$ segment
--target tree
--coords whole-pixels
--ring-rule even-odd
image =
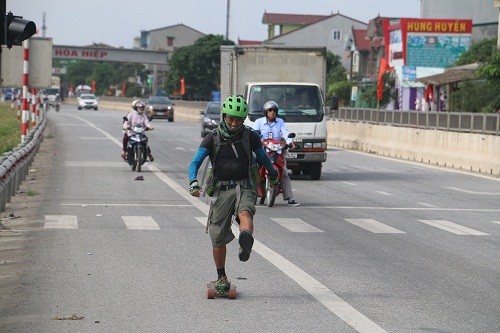
[[[129,77],[134,77],[139,76],[144,83],[147,76],[148,72],[142,64],[110,62],[82,61],[76,60],[68,61],[54,60],[53,67],[66,67],[66,74],[61,75],[61,79],[66,89],[72,84],[74,88],[81,84],[90,85],[94,79],[97,84],[97,95],[105,95],[110,86],[120,84],[120,89],[122,81],[127,81]],[[137,89],[127,89],[127,97],[137,96]]]
[[[348,105],[350,99],[351,89],[351,85],[346,76],[347,71],[342,65],[340,60],[340,56],[336,55],[329,51],[327,51],[326,54],[326,93],[325,91],[327,101],[330,101],[331,97],[334,96],[339,97],[340,100],[343,101],[343,105]]]
[[[497,48],[497,43],[496,39],[487,39],[472,45],[470,49],[462,54],[455,63],[455,65],[463,65],[477,62],[480,65],[476,72],[476,80],[458,83],[454,92],[450,94],[449,99],[450,105],[452,106],[451,111],[464,112],[486,112],[484,113],[494,112],[500,109],[500,52]]]
[[[211,92],[219,89],[220,79],[220,45],[234,45],[234,42],[227,40],[221,35],[207,35],[197,40],[193,45],[180,48],[175,51],[172,58],[169,62],[170,68],[165,85],[165,90],[171,94],[176,91],[179,91],[181,77],[185,80],[186,99],[199,99],[206,100],[210,99]]]

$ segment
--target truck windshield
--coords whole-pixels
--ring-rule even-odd
[[[253,85],[250,90],[249,95],[249,117],[252,122],[264,115],[263,104],[268,101],[275,101],[279,106],[278,116],[288,122],[318,122],[322,120],[324,115],[323,106],[321,94],[317,86],[303,85]]]

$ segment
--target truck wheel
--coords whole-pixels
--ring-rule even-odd
[[[313,180],[319,180],[321,176],[322,163],[312,163],[311,166],[310,178]]]
[[[292,175],[297,176],[299,176],[301,172],[301,169],[299,168],[295,168],[291,169],[292,171]]]

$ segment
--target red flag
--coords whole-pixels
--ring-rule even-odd
[[[185,95],[185,81],[183,76],[180,80],[181,87],[180,92],[181,96]]]
[[[381,101],[383,97],[383,88],[384,84],[383,80],[383,76],[390,68],[386,58],[382,58],[381,57],[380,62],[377,87],[377,96],[379,101]]]
[[[92,93],[95,93],[96,91],[96,82],[97,81],[93,80],[92,81],[91,89]]]
[[[124,80],[122,84],[122,90],[121,88],[122,94],[122,96],[125,96],[126,94],[126,81]]]

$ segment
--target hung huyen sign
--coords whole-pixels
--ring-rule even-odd
[[[472,20],[424,19],[419,19],[403,18],[394,22],[388,22],[385,24],[386,52],[389,59],[389,63],[391,67],[398,66],[405,66],[445,68],[451,65],[461,54],[469,49],[471,44]]]

